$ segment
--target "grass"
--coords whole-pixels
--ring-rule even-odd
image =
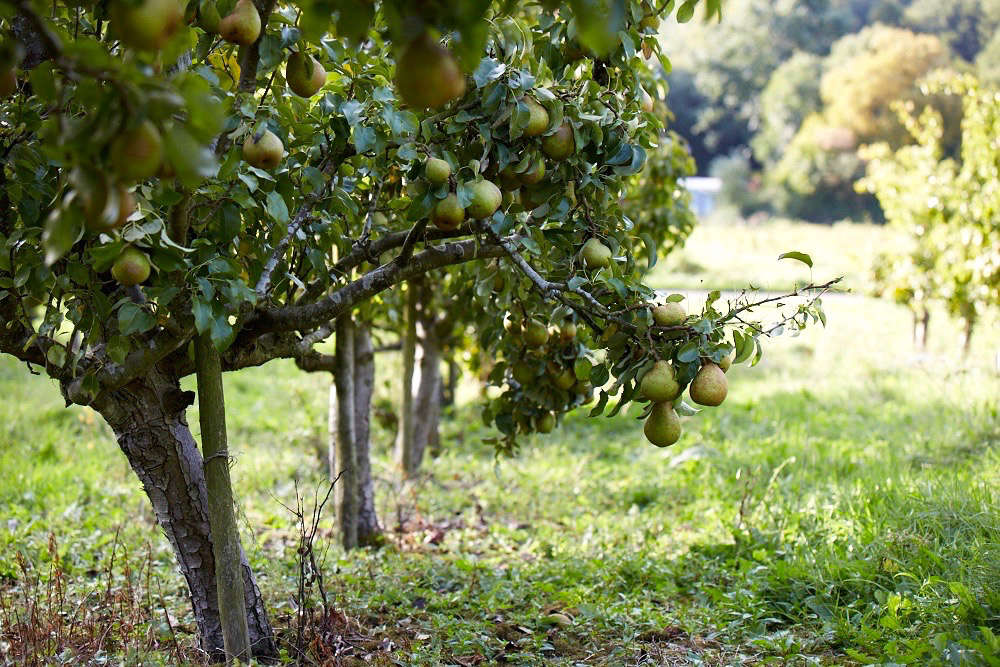
[[[958,359],[957,327],[941,316],[932,322],[931,349],[917,356],[909,346],[909,316],[897,306],[855,295],[827,299],[830,327],[770,343],[760,366],[730,370],[731,395],[723,406],[686,419],[682,442],[664,451],[645,444],[633,415],[593,420],[574,414],[551,436],[530,441],[518,458],[494,460],[472,406],[463,406],[444,424],[444,451],[411,487],[399,484],[388,458],[389,433],[376,428],[378,507],[391,539],[384,549],[344,554],[330,543],[331,521],[323,522],[326,585],[344,617],[336,636],[344,663],[367,656],[373,664],[551,664],[555,665],[780,664],[998,664],[1000,654],[1000,383],[991,357],[1000,347],[1000,327],[983,322],[969,363]],[[63,609],[76,621],[36,645],[48,661],[174,662],[193,658],[193,623],[185,605],[183,584],[139,486],[105,427],[87,408],[64,409],[54,386],[6,360],[0,360],[0,600],[23,616]],[[322,483],[327,376],[302,376],[286,363],[227,376],[230,430],[238,459],[232,471],[245,515],[244,541],[286,648],[291,644],[296,536],[293,518],[277,503]],[[830,228],[778,226],[757,229],[784,249],[834,246]],[[79,637],[112,618],[116,628],[84,646]],[[13,634],[9,620],[0,629],[0,663]],[[393,374],[384,362],[379,393],[387,398]],[[766,271],[748,256],[747,271]],[[733,279],[721,278],[713,287],[734,287]],[[667,278],[659,287],[686,287]]]

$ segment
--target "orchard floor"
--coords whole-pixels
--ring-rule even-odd
[[[997,321],[982,323],[967,363],[959,359],[956,325],[937,313],[927,354],[914,354],[906,310],[862,295],[827,298],[829,327],[770,342],[760,366],[730,371],[731,395],[723,406],[686,419],[683,440],[665,451],[646,444],[634,414],[595,420],[573,415],[552,435],[529,440],[518,458],[494,460],[473,407],[463,407],[444,426],[444,449],[414,486],[401,488],[388,465],[388,431],[376,427],[378,505],[389,539],[385,548],[346,555],[330,542],[328,517],[318,540],[327,594],[343,615],[333,619],[323,648],[341,664],[721,665],[742,664],[999,664],[1000,650],[1000,379],[993,360],[1000,347]],[[64,409],[54,385],[2,358],[0,381],[0,663],[37,662],[163,664],[198,660],[181,578],[137,481],[100,420],[87,408]],[[310,500],[323,481],[328,377],[301,375],[286,363],[227,376],[233,476],[244,513],[243,537],[289,660],[293,653],[297,531],[290,512],[297,488]],[[752,228],[703,228],[685,251],[686,273],[665,261],[654,281],[664,287],[740,287],[706,270],[727,238],[755,236]],[[815,279],[829,277],[827,266],[845,266],[829,229],[789,225],[759,227],[755,243],[762,263],[789,249],[813,252]],[[847,243],[873,242],[882,231],[858,226]],[[379,359],[389,380],[394,359]],[[864,267],[846,267],[861,282]],[[747,272],[767,269],[745,259]],[[811,239],[820,251],[798,246]]]

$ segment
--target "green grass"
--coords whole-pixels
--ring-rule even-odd
[[[681,443],[663,451],[646,444],[632,415],[593,420],[574,414],[552,436],[530,440],[518,458],[494,460],[471,405],[445,423],[444,454],[428,462],[425,476],[409,488],[398,483],[388,458],[389,434],[376,428],[378,507],[391,539],[385,549],[344,554],[331,544],[328,519],[322,537],[327,589],[350,620],[356,655],[371,653],[375,664],[476,664],[479,655],[485,664],[621,665],[710,664],[998,664],[1000,653],[1000,379],[991,361],[1000,344],[996,320],[982,323],[969,362],[958,359],[957,327],[939,315],[932,323],[930,350],[918,356],[910,347],[908,315],[895,305],[856,296],[827,298],[830,327],[770,343],[760,366],[730,370],[731,394],[723,406],[687,419]],[[163,603],[179,626],[182,650],[194,643],[180,579],[139,486],[100,420],[84,408],[65,409],[53,385],[2,359],[0,385],[0,589],[13,601],[30,585],[16,554],[45,582],[58,552],[70,601],[133,584],[134,637],[112,632],[105,647],[115,660],[173,661],[172,642],[162,638]],[[311,491],[322,481],[328,376],[302,376],[289,364],[278,363],[226,377],[230,428],[237,462],[232,471],[245,515],[244,540],[286,647],[290,641],[295,555],[295,523],[277,501],[292,502],[295,485]],[[760,230],[784,249],[824,247],[831,229],[767,226]],[[132,555],[130,576],[119,568],[106,580],[116,534]],[[572,619],[565,627],[546,619],[555,610]],[[380,396],[395,376],[384,363]]]

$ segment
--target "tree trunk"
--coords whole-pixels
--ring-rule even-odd
[[[337,491],[337,508],[342,544],[347,549],[360,545],[378,544],[381,534],[374,503],[374,490],[370,457],[370,425],[371,403],[374,386],[374,352],[369,327],[351,322],[348,335],[338,321],[337,338],[337,370],[330,390],[329,411],[329,442],[331,479],[335,479],[341,470],[345,471],[336,484],[341,485],[354,484],[354,490],[343,488]],[[351,413],[351,429],[342,428],[343,414]],[[340,334],[344,332],[344,355],[349,358],[343,361],[340,356]],[[353,476],[346,474],[347,462],[353,462],[357,473]],[[346,506],[343,501],[348,495],[355,504]],[[350,375],[350,381],[338,380],[337,376]],[[345,512],[353,512],[355,516],[346,516]]]
[[[964,325],[962,335],[962,350],[963,358],[967,358],[971,350],[971,344],[975,322],[975,318],[971,317],[963,317],[963,323]]]
[[[242,553],[235,514],[229,467],[229,460],[221,361],[208,332],[196,337],[194,344],[200,421],[207,494],[207,507],[213,546],[220,618],[227,661],[246,662],[250,657],[250,641],[244,602],[245,597],[241,568]]]
[[[354,326],[350,313],[337,318],[335,330],[335,372],[334,381],[336,396],[336,429],[333,478],[338,479],[335,490],[335,509],[342,546],[348,550],[358,546],[358,515],[359,501],[357,485],[358,469],[355,444],[355,436]]]
[[[928,333],[930,313],[927,308],[923,308],[918,311],[914,311],[914,345],[922,352],[926,350],[928,338]]]
[[[202,457],[186,422],[185,411],[193,399],[193,393],[181,391],[178,380],[154,368],[143,377],[100,399],[94,406],[114,431],[119,445],[141,482],[154,510],[158,523],[173,547],[181,572],[186,579],[202,648],[213,660],[225,659],[224,641],[219,612],[212,538],[207,510],[207,490]],[[261,594],[245,556],[241,551],[242,574],[249,634],[253,655],[264,658],[277,658],[277,650]]]
[[[416,338],[417,304],[420,289],[418,280],[410,280],[407,287],[407,300],[404,318],[404,329],[402,345],[402,359],[403,369],[400,417],[400,424],[397,434],[395,458],[398,465],[406,476],[417,470],[412,461],[413,423],[413,384],[416,362]]]
[[[358,468],[358,488],[359,504],[358,529],[358,543],[362,545],[376,544],[382,539],[375,508],[375,498],[370,455],[370,429],[372,398],[375,384],[375,357],[370,328],[365,324],[355,326],[354,350],[355,354],[355,393],[354,400],[355,422],[355,445]]]
[[[407,327],[403,344],[404,366],[402,424],[397,442],[397,461],[405,476],[412,476],[420,467],[424,453],[437,439],[441,407],[441,348],[436,326],[436,314],[432,306],[433,295],[424,282],[410,281],[411,291],[407,306]]]

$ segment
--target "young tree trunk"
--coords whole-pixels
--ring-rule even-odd
[[[207,509],[207,491],[202,456],[186,422],[185,411],[194,398],[192,392],[181,392],[178,380],[155,368],[141,378],[106,396],[93,406],[112,428],[121,449],[139,478],[152,505],[158,522],[172,546],[181,572],[186,580],[203,650],[215,661],[224,659],[225,651],[216,584],[214,551]],[[240,553],[249,636],[253,655],[263,658],[277,658],[277,650],[262,597],[245,555]]]
[[[354,357],[355,392],[354,400],[355,422],[355,446],[358,465],[358,495],[359,499],[358,532],[358,544],[363,545],[377,544],[381,539],[381,532],[376,515],[374,487],[372,474],[370,450],[370,431],[372,400],[375,382],[375,356],[370,327],[363,324],[355,324]]]
[[[407,326],[403,344],[404,366],[402,423],[397,441],[397,461],[405,476],[412,476],[419,468],[428,445],[432,445],[437,441],[441,406],[441,347],[436,328],[436,314],[431,304],[433,296],[425,282],[412,281],[410,285],[411,291],[407,306]]]
[[[342,545],[347,550],[358,547],[358,518],[359,498],[357,482],[358,476],[358,464],[355,445],[356,439],[355,419],[354,326],[350,313],[337,318],[335,329],[335,367],[334,384],[336,412],[335,438],[335,451],[331,458],[334,464],[333,478],[338,480],[334,491],[336,516]]]
[[[918,350],[922,352],[926,350],[928,335],[928,331],[930,314],[928,308],[923,308],[914,312],[914,343]]]
[[[962,350],[963,358],[967,358],[971,350],[971,343],[974,329],[975,321],[974,317],[963,317]]]
[[[221,361],[208,332],[196,337],[194,344],[200,421],[207,495],[207,511],[211,530],[219,604],[219,613],[227,661],[244,662],[250,660],[250,639],[244,603],[244,587],[241,572],[241,548],[231,485]]]

